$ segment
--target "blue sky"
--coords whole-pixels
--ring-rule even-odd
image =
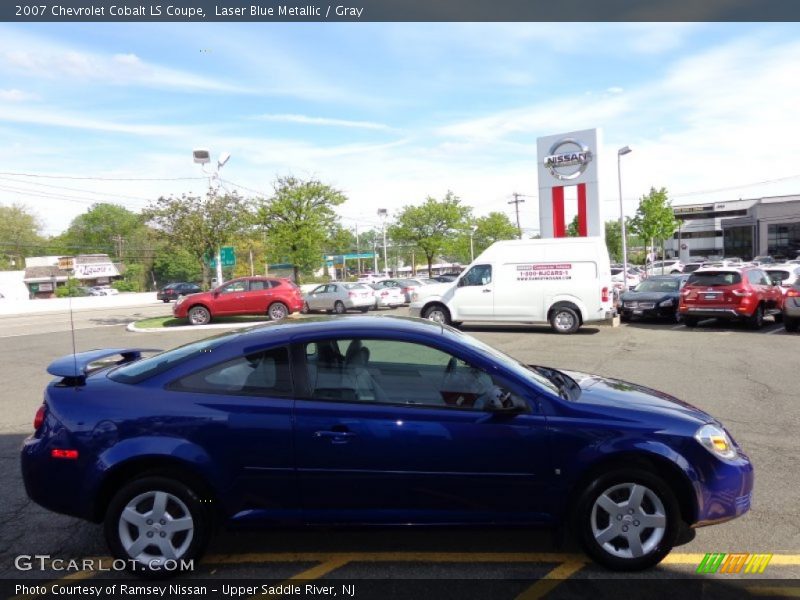
[[[629,144],[635,151],[624,158],[623,184],[626,212],[634,212],[637,198],[652,186],[666,186],[677,204],[799,192],[800,25],[792,24],[330,24],[104,24],[0,24],[0,172],[106,178],[111,180],[36,179],[0,174],[0,203],[23,202],[43,219],[46,234],[58,233],[93,201],[111,200],[138,210],[160,194],[203,193],[205,185],[190,153],[196,146],[233,155],[221,175],[236,184],[268,193],[276,175],[315,176],[344,191],[350,199],[340,210],[346,225],[365,229],[377,223],[376,208],[397,209],[452,190],[481,215],[495,209],[514,215],[508,201],[513,191],[536,196],[536,137],[578,129],[602,127],[604,144],[599,153],[604,217],[618,217],[616,149]],[[530,198],[522,208],[523,228],[538,230],[536,198]],[[125,179],[164,178],[170,181],[118,181]]]

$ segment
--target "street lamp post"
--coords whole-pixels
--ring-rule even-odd
[[[623,283],[623,292],[628,290],[627,278],[628,274],[627,247],[627,238],[622,195],[621,172],[621,157],[633,151],[627,146],[626,146],[618,150],[618,178],[619,190],[620,212],[620,220],[622,244],[623,266],[623,275],[622,279]]]
[[[388,260],[387,253],[386,230],[386,219],[388,215],[387,209],[379,208],[377,212],[382,221],[382,227],[384,268],[384,277],[388,272]]]
[[[470,230],[470,248],[471,262],[474,262],[474,246],[473,241],[474,235],[477,229],[477,226],[473,225]]]
[[[214,187],[219,184],[219,170],[230,160],[230,153],[224,153],[220,156],[215,169],[211,172],[207,171],[205,167],[211,160],[209,151],[205,149],[195,149],[193,152],[193,159],[195,163],[200,164],[204,174],[208,175],[209,181],[209,195]],[[216,275],[217,287],[223,283],[221,257],[221,248],[218,246],[216,250]]]

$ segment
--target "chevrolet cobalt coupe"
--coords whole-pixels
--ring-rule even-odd
[[[201,340],[143,359],[143,350],[119,348],[78,353],[56,360],[47,369],[53,376],[20,456],[27,494],[44,508],[104,524],[109,550],[136,570],[156,572],[168,561],[196,559],[205,549],[214,523],[245,526],[285,524],[562,525],[578,536],[589,556],[609,568],[631,570],[650,567],[668,555],[683,527],[699,527],[734,519],[749,510],[753,480],[752,464],[720,422],[704,412],[669,395],[631,383],[580,373],[524,364],[457,330],[430,321],[382,316],[312,318],[294,322],[279,322]]]

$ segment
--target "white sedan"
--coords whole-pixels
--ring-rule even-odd
[[[316,287],[304,296],[303,312],[324,311],[342,314],[349,310],[358,310],[366,312],[375,306],[374,290],[366,285],[358,283],[328,283]]]

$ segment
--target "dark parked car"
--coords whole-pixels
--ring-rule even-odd
[[[192,325],[201,325],[209,323],[212,318],[220,316],[251,315],[267,315],[273,320],[280,320],[295,312],[302,311],[304,301],[300,289],[294,282],[287,278],[247,277],[229,281],[211,291],[182,297],[173,305],[173,315],[177,318],[187,318]]]
[[[196,293],[200,293],[202,290],[200,286],[193,283],[181,282],[165,285],[157,294],[157,299],[161,300],[166,303],[183,296]]]
[[[678,308],[681,289],[690,275],[666,275],[664,276],[653,276],[640,283],[634,290],[622,293],[620,300],[621,304],[620,315],[623,321],[640,318],[665,318],[676,321],[680,319]]]
[[[669,553],[684,526],[698,527],[728,521],[749,511],[753,481],[752,464],[719,421],[701,410],[661,392],[609,378],[524,364],[469,336],[439,323],[407,318],[353,316],[312,318],[271,324],[208,338],[144,359],[138,349],[95,350],[59,358],[47,368],[57,379],[48,385],[34,421],[35,432],[24,442],[20,458],[27,495],[47,509],[103,523],[112,555],[139,569],[158,571],[169,560],[198,558],[206,547],[214,523],[254,527],[281,523],[348,524],[569,525],[593,559],[613,569],[642,569],[656,564]],[[97,362],[117,357],[115,367]]]

